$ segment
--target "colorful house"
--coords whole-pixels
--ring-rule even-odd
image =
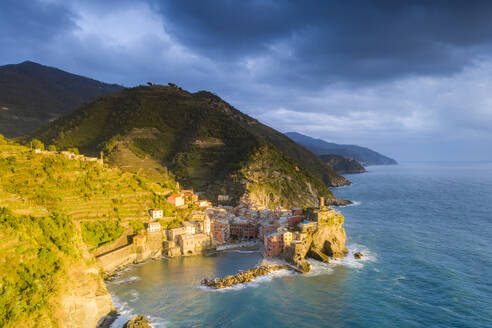
[[[284,250],[292,244],[293,240],[293,234],[288,231],[279,231],[275,232],[272,232],[265,235],[264,240],[265,251],[265,255],[270,257],[277,256],[283,253]]]
[[[224,244],[229,240],[230,236],[230,226],[228,221],[226,220],[221,219],[217,219],[212,222],[211,227],[211,232],[213,240],[218,244]]]
[[[173,194],[167,198],[167,201],[176,207],[179,207],[184,205],[185,204],[185,200],[184,197],[179,194]]]
[[[256,225],[251,223],[244,219],[235,219],[230,225],[230,236],[239,239],[253,239],[257,237],[257,227]]]
[[[305,220],[305,217],[300,215],[295,215],[297,216],[292,216],[288,218],[287,226],[288,225],[290,227],[294,227],[299,223]]]

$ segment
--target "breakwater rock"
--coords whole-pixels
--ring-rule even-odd
[[[292,270],[293,268],[288,265],[282,265],[278,264],[280,265],[260,266],[256,267],[239,273],[234,275],[230,275],[223,278],[209,279],[204,278],[201,282],[202,285],[216,289],[231,287],[239,284],[251,282],[255,278],[269,274],[274,271],[281,270]]]
[[[123,327],[124,328],[151,328],[150,321],[148,321],[146,317],[142,315],[137,315],[127,322]]]

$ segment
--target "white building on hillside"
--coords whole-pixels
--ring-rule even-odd
[[[163,217],[163,210],[159,209],[152,209],[148,211],[151,217],[151,219],[155,220],[158,219],[162,219]]]

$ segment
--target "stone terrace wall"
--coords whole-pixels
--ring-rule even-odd
[[[98,248],[93,251],[92,252],[93,256],[96,257],[101,256],[101,255],[112,251],[122,247],[131,243],[130,237],[129,237],[132,233],[132,229],[128,229],[117,239],[112,243]]]
[[[100,267],[105,273],[114,271],[118,267],[127,265],[133,263],[137,259],[137,255],[135,251],[135,247],[133,245],[129,245],[104,255],[97,257],[96,261]]]

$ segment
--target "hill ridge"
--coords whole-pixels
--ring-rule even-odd
[[[352,158],[364,165],[393,165],[398,164],[397,161],[379,153],[369,148],[361,146],[349,144],[339,144],[328,142],[319,138],[315,138],[296,132],[287,132],[284,134],[294,141],[302,145],[317,155],[330,155],[332,154]]]
[[[206,91],[191,93],[174,85],[151,85],[125,89],[120,92],[90,101],[76,111],[55,121],[31,135],[48,143],[54,143],[58,148],[79,147],[83,153],[95,154],[103,150],[110,163],[124,168],[130,160],[122,155],[129,149],[136,156],[154,161],[162,166],[162,174],[167,174],[169,169],[182,185],[204,193],[209,200],[216,201],[218,194],[230,194],[232,200],[237,201],[246,194],[257,199],[263,199],[266,207],[316,204],[321,195],[336,202],[335,197],[325,185],[336,186],[348,184],[348,180],[338,175],[310,151],[298,145],[279,132],[242,113],[216,95]],[[264,154],[266,160],[259,173],[253,160],[259,154]],[[265,197],[265,191],[269,189],[269,196]],[[247,167],[253,168],[248,172]]]
[[[47,124],[52,120],[60,116],[71,112],[88,100],[122,90],[124,88],[116,84],[109,84],[79,75],[67,72],[54,67],[45,66],[31,61],[25,61],[18,64],[11,64],[0,66],[0,132],[8,137],[15,137],[29,133],[42,126]]]

